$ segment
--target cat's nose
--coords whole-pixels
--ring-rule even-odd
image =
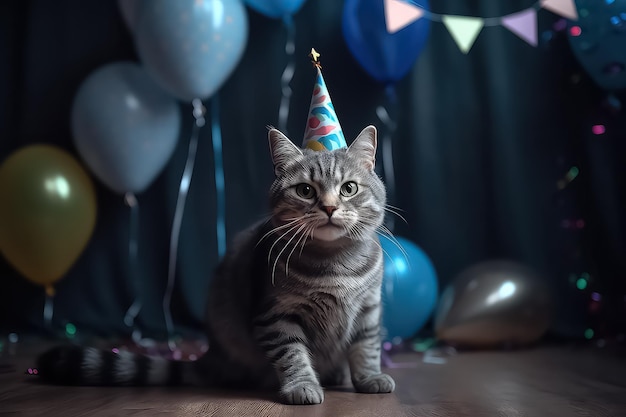
[[[337,208],[336,206],[322,206],[322,209],[326,211],[328,215],[328,217],[331,217],[334,211],[338,209]]]

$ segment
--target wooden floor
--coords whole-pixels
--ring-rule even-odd
[[[43,385],[23,371],[33,364],[34,351],[42,350],[40,345],[28,349],[18,349],[15,355],[4,354],[0,359],[0,416],[205,416],[377,416],[542,416],[626,416],[626,356],[621,351],[594,347],[546,346],[526,350],[465,352],[434,361],[424,361],[424,355],[416,353],[393,355],[394,367],[385,370],[397,380],[396,393],[380,395],[357,394],[347,390],[327,391],[324,404],[316,406],[287,406],[274,402],[271,396],[264,397],[255,393],[214,391],[194,388],[124,388],[60,387]]]

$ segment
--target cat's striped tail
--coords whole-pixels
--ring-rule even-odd
[[[90,347],[70,346],[60,346],[51,349],[40,355],[37,360],[38,375],[47,383],[69,385],[124,386],[165,385],[185,385],[192,384],[193,370],[193,362],[173,361],[158,357],[151,357],[124,351],[114,352]]]

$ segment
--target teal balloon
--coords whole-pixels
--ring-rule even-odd
[[[295,14],[302,6],[305,0],[244,0],[245,3],[258,12],[270,18],[283,18]]]
[[[74,98],[71,113],[71,126],[75,145],[82,158],[98,179],[111,189],[119,193],[131,192],[137,193],[146,189],[163,169],[173,153],[179,137],[181,122],[180,106],[176,100],[161,89],[140,65],[129,62],[117,62],[100,68],[88,76],[80,86]]]
[[[182,100],[207,99],[222,86],[241,59],[247,42],[248,30],[248,21],[245,8],[240,0],[144,0],[139,3],[135,28],[135,43],[140,59],[154,79],[169,93]]]
[[[414,336],[425,324],[433,313],[438,297],[438,281],[435,269],[430,259],[417,245],[406,239],[397,237],[395,242],[385,236],[381,236],[380,240],[384,254],[384,273],[382,291],[383,315],[383,333],[385,340],[391,340],[398,337],[404,339]]]

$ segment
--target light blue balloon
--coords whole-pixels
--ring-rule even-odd
[[[295,14],[302,6],[305,0],[244,0],[245,3],[258,12],[272,18],[281,18]]]
[[[429,258],[418,246],[406,239],[400,237],[396,238],[398,245],[387,237],[381,235],[380,240],[384,252],[384,273],[382,293],[383,313],[383,323],[385,340],[391,340],[396,337],[407,338],[415,335],[424,325],[433,313],[438,297],[438,282],[435,269]]]
[[[248,34],[248,22],[245,8],[240,0],[144,0],[139,3],[135,34],[136,47],[140,58],[148,71],[165,90],[181,100],[206,99],[219,89],[237,65],[244,51]]]
[[[91,74],[80,86],[74,99],[71,114],[71,125],[74,142],[80,155],[98,179],[111,189],[119,193],[131,192],[136,193],[143,191],[149,186],[166,165],[174,150],[180,133],[181,119],[179,104],[175,99],[163,91],[139,65],[129,62],[117,62],[100,68]]]

